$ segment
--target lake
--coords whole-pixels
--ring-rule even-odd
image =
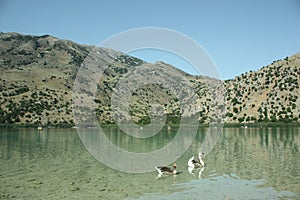
[[[201,170],[197,170],[190,173],[187,168],[187,160],[196,153],[205,136],[206,128],[200,128],[193,142],[186,152],[176,160],[178,170],[183,172],[176,176],[163,176],[159,179],[155,171],[144,173],[128,173],[113,169],[101,163],[91,155],[82,143],[75,129],[44,129],[40,131],[33,129],[0,129],[0,199],[273,199],[300,199],[300,127],[278,127],[264,128],[224,128],[223,132],[213,149],[204,159],[206,166]],[[105,128],[105,134],[114,144],[129,151],[148,152],[161,148],[173,139],[176,131],[163,131],[150,139],[137,139],[125,135],[116,128]],[[111,155],[111,159],[118,162],[118,158]],[[188,132],[185,137],[189,137]]]

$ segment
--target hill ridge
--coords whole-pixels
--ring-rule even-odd
[[[54,126],[73,126],[72,105],[72,87],[78,70],[86,57],[95,47],[88,45],[83,45],[67,40],[63,40],[47,35],[40,36],[24,35],[16,33],[0,33],[0,93],[2,97],[0,101],[0,123],[14,125],[18,124]],[[200,124],[206,124],[215,117],[211,111],[213,107],[213,97],[209,92],[208,83],[222,83],[226,91],[225,101],[226,117],[226,123],[287,122],[300,122],[300,112],[299,108],[300,102],[299,94],[300,76],[300,52],[296,54],[274,62],[256,71],[250,71],[225,81],[211,79],[207,77],[190,75],[164,62],[146,63],[154,66],[169,67],[178,71],[185,77],[198,96],[199,118]],[[100,123],[109,124],[114,122],[110,103],[110,99],[115,83],[131,68],[146,64],[143,60],[110,49],[96,48],[104,63],[108,65],[97,91],[95,98],[97,105],[96,112]],[[132,118],[134,122],[143,125],[149,123],[149,103],[156,102],[162,103],[164,112],[168,117],[167,123],[174,124],[180,120],[180,112],[176,100],[168,89],[157,86],[152,86],[139,89],[131,99],[130,107],[131,112],[124,118],[128,119]],[[190,108],[184,112],[187,117],[195,112]]]

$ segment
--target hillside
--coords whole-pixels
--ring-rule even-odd
[[[300,97],[299,99],[300,92],[299,88],[300,82],[300,55],[299,53],[281,60],[275,61],[269,65],[264,67],[258,71],[246,73],[234,78],[235,79],[225,81],[225,86],[227,90],[227,96],[226,100],[227,108],[227,121],[232,122],[278,122],[278,121],[287,122],[299,121],[300,117]]]
[[[62,40],[48,35],[40,36],[23,35],[16,33],[0,33],[0,96],[0,124],[18,124],[56,126],[73,126],[72,99],[72,88],[78,70],[85,57],[95,48],[92,46],[82,45],[66,40]],[[274,122],[280,121],[285,122],[299,122],[300,116],[299,102],[300,66],[300,53],[277,61],[257,71],[245,73],[231,80],[227,80],[223,82],[226,92],[226,123]],[[101,124],[109,124],[114,122],[110,98],[115,86],[121,78],[137,67],[144,65],[151,65],[151,67],[159,67],[177,71],[184,76],[188,83],[198,95],[199,117],[199,122],[204,124],[209,122],[209,119],[218,116],[212,116],[211,110],[216,107],[213,96],[214,91],[207,88],[213,85],[211,83],[222,83],[207,77],[189,75],[163,62],[147,63],[141,60],[110,49],[96,48],[102,61],[100,64],[107,67],[97,86],[95,101],[97,105],[95,111]],[[168,117],[167,123],[176,123],[181,116],[188,117],[195,114],[195,108],[187,107],[181,115],[177,99],[173,95],[175,91],[165,88],[158,84],[154,84],[138,89],[130,99],[130,110],[123,120],[128,120],[132,118],[134,122],[143,125],[149,123],[149,115],[150,104],[161,104],[164,112]]]

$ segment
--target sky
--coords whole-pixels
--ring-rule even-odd
[[[195,0],[188,0],[184,1],[170,0],[102,0],[96,1],[79,0],[75,1],[69,0],[0,0],[0,32],[15,32],[34,35],[43,35],[48,34],[63,39],[67,39],[82,44],[97,45],[103,41],[121,32],[136,28],[151,27],[159,27],[177,31],[195,40],[206,52],[215,64],[222,79],[229,79],[251,70],[255,71],[272,62],[300,52],[300,0],[213,0],[209,1]],[[150,49],[129,53],[148,62],[163,61],[173,65],[192,74],[196,73],[186,60],[167,52]]]

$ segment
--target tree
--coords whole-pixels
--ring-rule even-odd
[[[277,122],[277,119],[275,115],[274,114],[271,118],[271,122]]]
[[[235,107],[234,106],[233,111],[234,113],[238,113],[239,111],[239,109]]]
[[[228,112],[226,115],[226,116],[231,117],[233,117],[233,113]]]
[[[241,123],[244,122],[245,118],[243,117],[239,118],[238,117],[238,121]]]

